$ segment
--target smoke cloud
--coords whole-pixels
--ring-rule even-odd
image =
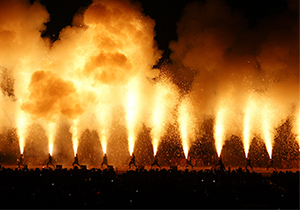
[[[203,2],[197,1],[187,4],[177,25],[178,40],[170,42],[172,64],[167,64],[161,69],[153,69],[163,54],[155,41],[155,21],[143,13],[141,4],[128,0],[94,0],[86,9],[78,11],[74,16],[72,24],[62,29],[56,42],[41,36],[46,29],[46,23],[50,21],[50,16],[46,9],[39,1],[15,0],[0,1],[0,80],[1,84],[0,105],[1,128],[17,129],[14,138],[19,139],[20,152],[26,151],[26,139],[33,136],[31,130],[44,128],[45,132],[37,131],[47,137],[51,153],[55,154],[67,153],[69,159],[80,145],[88,145],[79,151],[85,151],[83,155],[91,157],[101,149],[93,150],[86,142],[102,147],[102,151],[112,155],[113,164],[125,165],[128,149],[131,155],[140,139],[139,132],[147,130],[156,151],[165,135],[172,135],[167,130],[178,129],[184,145],[184,152],[186,157],[192,144],[199,136],[201,123],[208,118],[215,119],[215,128],[220,128],[215,136],[222,138],[221,144],[233,134],[243,136],[245,122],[249,123],[250,137],[258,134],[265,138],[274,139],[275,133],[272,131],[292,116],[298,129],[299,113],[299,11],[297,1],[291,1],[276,9],[277,13],[253,17],[229,1],[210,0]],[[71,151],[61,150],[57,145],[68,145]],[[272,145],[272,140],[266,140],[266,144]],[[245,116],[251,116],[247,121]],[[36,123],[41,126],[31,126]],[[169,77],[173,72],[174,78]]]
[[[299,108],[299,20],[297,7],[292,3],[282,9],[278,7],[279,13],[261,17],[255,17],[255,21],[247,16],[242,10],[232,9],[229,1],[221,1],[209,0],[204,3],[200,2],[192,2],[187,5],[177,26],[178,40],[170,42],[172,64],[179,68],[183,68],[182,75],[188,81],[193,81],[188,95],[194,103],[193,108],[197,110],[199,122],[206,116],[215,117],[221,108],[226,107],[225,116],[227,125],[224,133],[240,135],[242,131],[243,117],[249,96],[255,97],[251,99],[268,107],[262,112],[259,118],[267,118],[271,121],[268,129],[274,130]],[[259,133],[263,132],[256,129],[252,133]],[[192,72],[196,72],[195,78]],[[194,77],[190,80],[188,76]]]

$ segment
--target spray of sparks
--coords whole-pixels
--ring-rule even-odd
[[[216,116],[214,130],[214,136],[216,148],[218,156],[219,157],[220,157],[222,149],[225,139],[225,131],[224,126],[225,110],[222,106],[218,111]]]
[[[245,106],[244,121],[243,138],[244,149],[246,158],[248,158],[249,150],[251,141],[252,131],[251,133],[252,126],[251,122],[253,121],[253,116],[255,112],[255,103],[253,97],[250,96],[247,101],[246,105]]]
[[[52,157],[53,154],[54,140],[56,129],[56,124],[52,122],[50,123],[49,124],[47,129],[46,129],[48,137],[49,152]]]
[[[138,85],[137,80],[133,80],[130,84],[129,88],[128,89],[128,94],[126,103],[126,115],[128,134],[128,140],[129,152],[131,156],[134,150],[134,146],[137,134],[136,128],[138,121],[137,122],[138,112],[138,95],[137,91],[138,89]]]
[[[118,107],[121,113],[115,121],[126,128],[129,154],[132,154],[142,124],[149,125],[154,154],[156,154],[161,140],[166,133],[166,126],[177,120],[184,153],[187,158],[191,143],[195,136],[196,121],[192,110],[201,110],[201,114],[197,114],[197,122],[208,116],[215,118],[213,132],[217,153],[220,158],[226,135],[235,134],[233,127],[241,127],[245,154],[248,158],[252,135],[258,132],[264,140],[270,159],[272,155],[275,128],[291,114],[291,106],[297,109],[293,123],[293,129],[300,147],[299,76],[299,36],[294,23],[299,21],[288,21],[293,15],[287,15],[283,25],[279,22],[266,26],[258,24],[258,28],[267,28],[262,37],[255,31],[248,30],[246,38],[240,31],[245,30],[229,31],[233,28],[240,29],[240,21],[236,21],[236,16],[214,1],[207,1],[203,4],[192,3],[187,6],[179,23],[178,40],[170,43],[172,66],[176,72],[183,72],[184,76],[189,75],[189,69],[193,70],[189,92],[184,97],[178,89],[171,87],[176,86],[173,82],[160,80],[160,71],[152,69],[161,57],[162,53],[155,42],[155,21],[143,13],[140,5],[128,0],[95,1],[81,14],[75,14],[72,27],[68,26],[61,31],[58,40],[50,44],[50,39],[41,37],[41,32],[46,30],[45,25],[49,20],[50,16],[45,7],[38,1],[20,1],[2,0],[0,4],[0,62],[1,78],[1,108],[0,115],[3,127],[16,127],[19,140],[20,154],[24,153],[26,134],[31,121],[39,118],[43,122],[51,122],[43,126],[47,132],[49,152],[52,156],[56,129],[54,121],[60,117],[71,124],[73,151],[76,156],[81,132],[85,129],[93,129],[98,132],[103,152],[106,154],[109,141],[114,135],[112,122],[113,108]],[[229,97],[224,96],[230,82],[236,93]],[[259,96],[244,100],[250,90]],[[242,119],[231,117],[234,111],[241,113]],[[231,104],[227,103],[221,104],[215,102],[226,100],[236,101]],[[219,15],[210,22],[211,14],[217,11]],[[251,35],[259,40],[254,40],[253,45],[248,42]],[[237,45],[233,37],[238,37],[242,45]],[[222,22],[220,26],[215,24],[216,20]],[[277,33],[279,29],[287,33]],[[272,101],[263,99],[271,97]],[[206,25],[202,20],[208,20]]]
[[[165,133],[166,127],[170,122],[172,110],[173,110],[176,103],[177,91],[170,83],[170,82],[166,80],[159,81],[161,82],[156,83],[154,96],[153,109],[151,121],[151,125],[152,129],[150,134],[152,138],[152,143],[153,147],[154,155],[156,155],[159,143],[162,137]]]
[[[74,156],[76,156],[78,148],[79,141],[78,126],[79,119],[78,118],[74,120],[73,123],[72,128],[71,126],[70,130],[72,134],[72,140],[73,148]]]
[[[191,140],[194,139],[195,133],[195,127],[194,129],[195,123],[191,110],[190,102],[189,102],[188,98],[185,98],[181,103],[179,107],[178,114],[178,121],[181,139],[182,140],[182,144],[185,157],[188,158],[188,154],[191,144]]]
[[[28,119],[27,119],[25,114],[22,112],[20,112],[20,115],[18,119],[17,125],[18,129],[17,132],[18,130],[19,141],[20,153],[22,154],[24,153],[26,132]]]

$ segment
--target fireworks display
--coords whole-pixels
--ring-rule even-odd
[[[148,138],[155,156],[164,140],[171,144],[178,137],[181,141],[181,149],[186,159],[194,143],[203,138],[205,132],[200,129],[205,119],[213,119],[212,134],[216,151],[218,157],[222,156],[222,150],[226,142],[234,135],[239,137],[243,144],[245,157],[250,157],[252,140],[256,137],[263,141],[270,159],[274,156],[274,146],[278,128],[283,124],[288,122],[292,128],[290,138],[297,142],[297,147],[290,150],[299,150],[300,139],[299,88],[299,30],[298,9],[291,3],[286,5],[286,9],[278,16],[270,15],[248,27],[249,20],[239,12],[231,10],[228,2],[209,0],[204,3],[196,2],[187,3],[177,24],[178,40],[170,42],[170,62],[154,68],[163,56],[155,40],[155,21],[143,12],[141,4],[127,0],[95,0],[85,8],[75,14],[71,25],[64,27],[55,41],[41,34],[46,30],[46,23],[50,21],[50,15],[46,8],[39,1],[5,0],[0,2],[0,30],[1,112],[1,132],[15,128],[20,154],[26,153],[26,144],[30,125],[37,123],[43,127],[46,136],[30,140],[47,139],[48,145],[46,151],[52,155],[64,150],[55,146],[71,147],[72,155],[76,155],[86,140],[83,136],[87,130],[96,132],[99,136],[90,135],[89,139],[98,138],[92,145],[98,153],[110,153],[116,157],[113,161],[117,164],[123,164],[125,159],[137,151],[147,150],[135,147],[139,142]],[[7,153],[6,147],[0,146],[0,153]],[[178,132],[170,132],[174,127]],[[87,150],[92,150],[92,146],[88,146]]]

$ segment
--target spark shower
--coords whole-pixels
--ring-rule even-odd
[[[79,12],[74,16],[72,26],[64,27],[55,43],[46,37],[42,38],[41,33],[46,30],[45,23],[51,19],[45,7],[37,1],[8,0],[0,2],[0,33],[1,107],[0,112],[2,133],[7,129],[15,128],[19,144],[20,153],[24,153],[32,125],[37,124],[44,130],[48,140],[48,152],[52,154],[58,141],[66,141],[57,137],[61,124],[67,124],[71,135],[73,154],[77,153],[81,135],[87,129],[96,131],[103,153],[113,149],[120,135],[126,136],[127,140],[128,156],[133,153],[143,125],[149,129],[153,153],[156,154],[163,137],[171,134],[167,132],[170,125],[178,129],[183,151],[186,159],[193,142],[203,134],[200,127],[206,117],[214,120],[213,134],[217,156],[221,155],[223,146],[230,135],[239,135],[243,143],[245,156],[248,157],[251,140],[258,135],[263,140],[270,158],[272,158],[272,150],[277,128],[290,119],[293,134],[299,145],[300,140],[299,87],[299,52],[298,19],[294,17],[298,11],[291,5],[278,17],[266,17],[253,28],[247,27],[247,20],[238,12],[232,12],[225,1],[208,1],[204,3],[194,2],[187,4],[177,25],[178,40],[170,42],[169,47],[172,52],[170,56],[172,64],[166,64],[160,68],[153,68],[162,56],[162,52],[155,41],[155,21],[143,13],[142,5],[128,1],[94,1],[86,10]],[[190,81],[188,89],[181,88],[181,84]]]

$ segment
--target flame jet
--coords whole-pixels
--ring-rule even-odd
[[[225,108],[223,107],[221,107],[218,111],[216,116],[214,130],[214,136],[216,148],[218,156],[219,157],[220,157],[222,148],[225,140],[225,130],[224,126],[225,122]]]
[[[151,117],[151,125],[152,129],[150,135],[151,135],[154,155],[158,154],[157,153],[157,149],[162,136],[165,134],[167,123],[171,123],[172,117],[172,112],[174,109],[178,99],[178,91],[174,86],[172,83],[165,79],[162,79],[162,80],[155,84],[155,90],[153,94],[154,99],[153,104],[153,109]]]
[[[272,101],[264,97],[261,100],[262,105],[260,113],[261,119],[260,118],[261,124],[261,133],[267,149],[268,154],[270,159],[272,159],[273,140],[274,138],[274,125],[275,111],[273,106],[272,108]]]
[[[139,113],[139,101],[140,103],[139,96],[139,81],[138,79],[134,79],[128,84],[127,95],[125,105],[126,118],[126,122],[128,133],[128,140],[129,152],[131,156],[134,150],[134,146],[136,139],[138,131],[138,127],[139,121],[138,117]]]
[[[70,132],[72,133],[72,142],[73,146],[74,156],[76,156],[79,142],[79,136],[80,138],[78,125],[79,121],[79,118],[75,118],[77,119],[73,120],[73,124],[70,128]]]
[[[245,155],[247,159],[248,157],[248,155],[251,142],[251,139],[253,135],[252,131],[253,127],[253,120],[255,120],[254,116],[257,111],[257,107],[253,96],[250,94],[247,99],[247,101],[245,106],[244,119],[243,124],[244,122],[243,136],[243,140]]]
[[[299,149],[300,152],[300,109],[299,107],[295,113],[293,121],[293,127],[292,129],[293,131],[296,135],[296,140],[298,141]]]
[[[178,109],[178,119],[177,119],[179,126],[180,134],[182,142],[184,154],[186,159],[188,158],[188,152],[190,148],[191,144],[191,141],[195,139],[195,134],[196,124],[193,112],[192,113],[192,108],[191,103],[187,97],[181,101],[181,102]]]
[[[46,126],[46,131],[48,138],[49,152],[51,156],[53,155],[53,151],[54,141],[56,130],[56,123],[52,122],[49,122]]]
[[[19,116],[16,118],[18,119],[17,124],[17,132],[19,137],[19,141],[20,153],[23,154],[24,152],[25,144],[25,140],[26,134],[28,123],[28,117],[25,112],[19,111]]]
[[[103,152],[105,155],[107,151],[108,138],[109,140],[110,134],[110,128],[112,119],[111,116],[112,115],[111,111],[111,107],[107,105],[103,105],[98,108],[98,112],[96,113],[99,113],[97,117],[100,125],[98,129],[97,128]]]

